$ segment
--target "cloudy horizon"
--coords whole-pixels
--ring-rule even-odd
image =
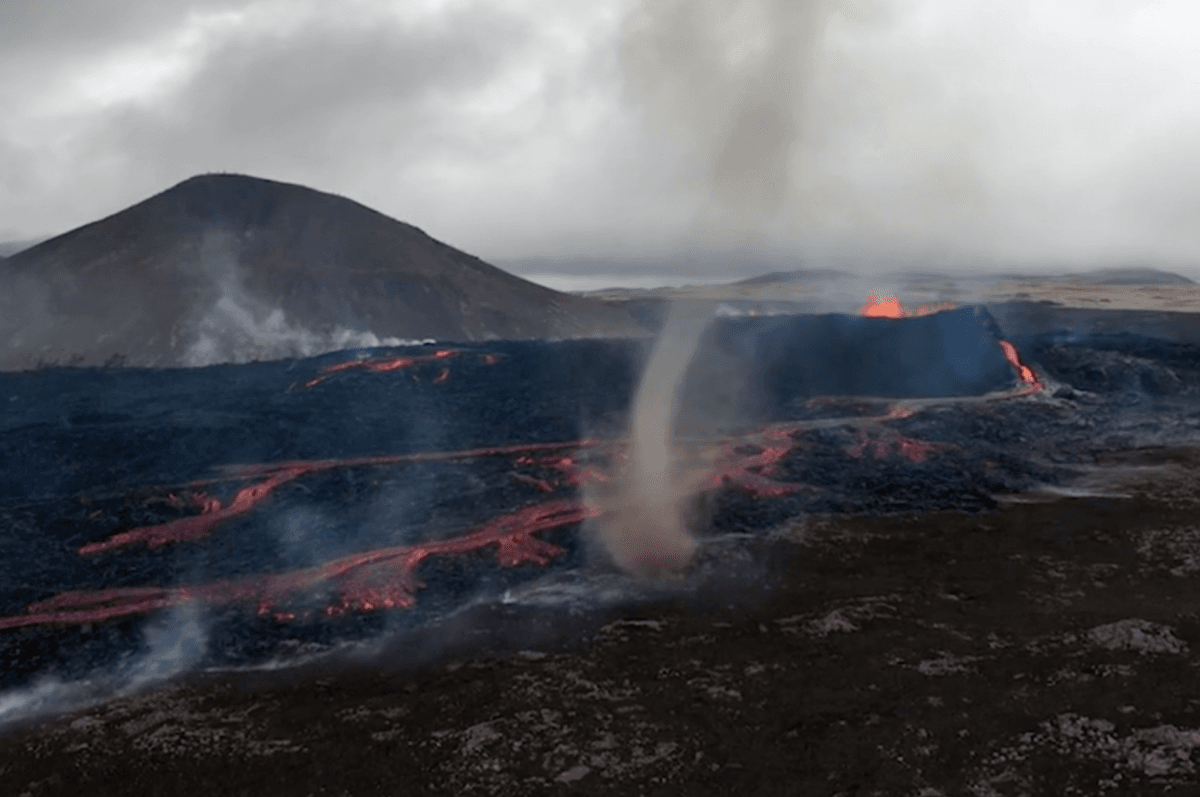
[[[847,259],[863,268],[926,259],[950,263],[1094,267],[1138,263],[1200,276],[1200,157],[1191,143],[1200,131],[1200,68],[1190,39],[1200,8],[1180,0],[808,0],[477,0],[344,1],[198,0],[166,6],[140,0],[8,0],[0,18],[0,241],[46,237],[99,219],[201,172],[239,172],[345,195],[493,263],[609,258],[660,263],[708,248],[799,254],[811,261]],[[711,264],[680,268],[704,275],[721,269]]]

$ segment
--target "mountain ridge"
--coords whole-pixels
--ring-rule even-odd
[[[447,341],[637,335],[642,330],[624,311],[595,300],[563,294],[517,277],[432,237],[419,228],[344,197],[293,184],[234,174],[210,174],[193,177],[120,211],[44,241],[0,261],[0,333],[9,345],[0,349],[0,369],[26,368],[48,362],[94,365],[112,361],[149,366],[200,365],[313,354],[323,350],[434,338]]]

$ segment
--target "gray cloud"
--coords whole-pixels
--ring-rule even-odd
[[[244,0],[191,0],[164,2],[139,0],[5,0],[0,7],[0,76],[0,104],[10,109],[24,102],[35,101],[50,81],[71,79],[86,72],[99,60],[121,48],[144,43],[180,27],[194,14],[219,11],[244,5]]]
[[[1035,261],[1172,258],[1191,263],[1200,253],[1193,223],[1200,160],[1191,144],[1200,130],[1200,71],[1189,57],[1185,22],[1200,18],[1183,0],[1131,0],[1125,3],[998,4],[977,0],[444,0],[419,3],[378,0],[205,0],[189,3],[114,0],[74,3],[9,0],[0,14],[0,238],[29,238],[87,223],[201,171],[238,171],[343,193],[486,258],[538,255],[666,255],[714,228],[813,259],[833,251],[868,267],[868,254]]]
[[[919,66],[861,45],[899,36],[896,8],[867,0],[641,0],[624,29],[624,56],[633,96],[644,103],[660,126],[693,153],[715,206],[704,211],[697,225],[710,240],[715,224],[730,243],[772,240],[785,245],[807,237],[811,254],[826,240],[844,248],[848,238],[861,255],[874,254],[887,249],[954,245],[969,240],[983,245],[992,228],[983,144],[978,131],[987,125],[981,113],[947,96],[945,75],[930,75]]]
[[[1123,170],[1122,179],[1103,192],[1112,195],[1112,216],[1114,224],[1128,224],[1136,228],[1144,239],[1162,241],[1163,256],[1177,262],[1195,264],[1200,258],[1200,229],[1195,222],[1200,216],[1200,160],[1195,151],[1195,136],[1200,133],[1200,123],[1167,136],[1150,140],[1137,154],[1135,163]],[[1134,247],[1128,257],[1136,258],[1143,253]]]
[[[243,13],[278,17],[278,25],[232,21],[195,34],[182,75],[169,75],[167,89],[148,100],[122,100],[62,111],[49,123],[35,106],[87,72],[68,58],[63,80],[42,73],[37,81],[0,81],[0,94],[8,93],[10,106],[36,108],[0,124],[0,162],[24,168],[5,169],[0,184],[0,236],[21,237],[54,229],[33,219],[42,215],[79,225],[201,171],[240,171],[355,194],[356,183],[401,175],[407,165],[472,156],[488,138],[464,120],[461,108],[519,67],[532,35],[531,20],[481,4],[462,4],[437,14],[402,20],[380,3],[346,3],[239,4]],[[149,11],[149,20],[139,18],[137,2],[107,3],[105,10],[119,19],[138,17],[139,25],[118,35],[102,26],[89,43],[108,48],[107,61],[118,61],[122,45],[181,36],[200,10],[213,11],[220,3],[194,4],[173,15]],[[25,21],[48,47],[20,62],[26,67],[71,49],[87,27],[51,25],[44,12]],[[122,26],[94,8],[114,29]]]
[[[624,30],[624,58],[634,95],[647,104],[658,123],[673,127],[696,147],[715,199],[747,224],[774,215],[789,196],[793,154],[804,138],[802,115],[821,51],[831,8],[827,0],[643,0],[630,16]]]
[[[6,0],[2,9],[4,25],[0,25],[0,62],[35,56],[42,61],[60,60],[74,56],[83,57],[107,50],[123,43],[136,42],[174,27],[192,13],[236,7],[245,4],[236,0],[175,0],[166,3],[147,0]]]
[[[152,172],[155,180],[172,179],[203,170],[243,170],[255,173],[286,171],[326,181],[348,167],[368,167],[371,160],[420,159],[461,141],[464,131],[454,129],[445,106],[481,87],[503,71],[529,38],[522,20],[477,8],[425,25],[403,26],[371,19],[357,24],[318,16],[284,36],[262,31],[238,32],[210,48],[193,77],[163,102],[134,113],[116,112],[106,122],[110,148],[139,154],[137,169]]]

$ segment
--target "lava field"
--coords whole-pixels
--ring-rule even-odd
[[[1,375],[0,498],[0,713],[0,720],[19,723],[142,690],[172,678],[240,673],[315,672],[349,652],[400,671],[527,647],[588,644],[605,618],[668,602],[716,607],[767,599],[779,586],[777,571],[752,588],[740,580],[757,555],[799,526],[843,523],[886,524],[908,517],[983,518],[1010,511],[1015,495],[1103,496],[1094,474],[1128,452],[1194,445],[1200,440],[1200,346],[1164,335],[1001,328],[985,308],[968,307],[906,318],[821,315],[719,319],[710,324],[679,392],[678,449],[704,469],[689,510],[701,545],[694,566],[675,581],[647,584],[623,575],[608,561],[589,529],[602,511],[586,499],[589,489],[602,489],[624,458],[631,402],[652,340],[521,341],[361,350],[305,359],[190,369],[52,368]],[[563,630],[562,617],[595,617]],[[872,612],[843,615],[855,628]],[[511,616],[486,628],[496,611]],[[429,644],[440,633],[461,638]],[[538,638],[538,623],[557,626]]]

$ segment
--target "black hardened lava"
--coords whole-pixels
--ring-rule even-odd
[[[248,665],[384,634],[415,633],[424,625],[548,577],[570,580],[597,567],[580,525],[592,517],[580,493],[618,465],[633,394],[653,342],[581,340],[430,346],[344,352],[310,359],[195,369],[55,369],[0,375],[4,472],[0,485],[0,544],[6,563],[0,587],[0,688],[14,689],[48,676],[65,683],[101,671],[137,666],[180,627],[202,629],[200,645],[167,665],[186,668]],[[986,310],[964,309],[899,320],[830,315],[720,319],[708,330],[684,381],[680,419],[686,445],[707,450],[712,472],[692,508],[708,535],[762,534],[801,517],[890,515],[917,511],[992,512],[997,496],[1064,479],[1084,453],[1143,435],[1128,409],[1170,406],[1184,419],[1195,416],[1196,352],[1184,343],[1156,352],[1109,340],[1025,340],[1024,357],[1055,382],[1028,396],[999,344],[1003,334]]]

